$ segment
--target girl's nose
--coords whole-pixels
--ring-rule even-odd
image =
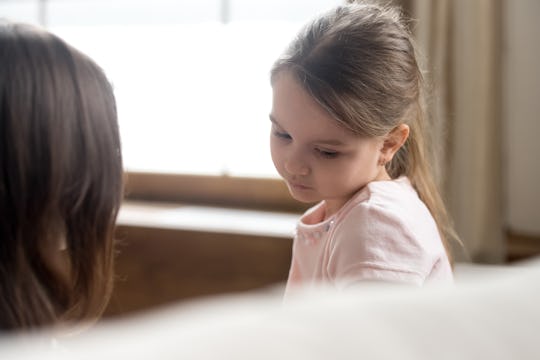
[[[292,175],[305,176],[309,174],[309,167],[307,163],[299,156],[292,154],[291,154],[285,162],[284,165],[285,169],[288,173]]]

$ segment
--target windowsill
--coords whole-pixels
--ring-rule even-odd
[[[237,209],[213,206],[203,206],[178,203],[125,200],[122,205],[118,217],[117,224],[121,226],[131,226],[151,228],[194,231],[261,236],[267,236],[288,239],[292,238],[296,223],[300,215],[292,213],[272,211],[252,210]]]
[[[244,209],[251,209],[282,212],[302,213],[311,205],[300,203],[292,198],[284,182],[280,179],[260,178],[244,178],[240,177],[176,174],[133,172],[126,172],[126,200],[161,201],[168,203],[190,204]]]

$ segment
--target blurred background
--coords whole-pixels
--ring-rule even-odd
[[[271,94],[268,69],[301,26],[318,13],[345,1],[315,0],[0,0],[0,17],[36,24],[47,28],[96,60],[104,69],[113,84],[117,98],[127,182],[126,198],[118,220],[117,287],[107,313],[110,317],[183,299],[281,285],[287,276],[293,227],[299,215],[307,207],[292,200],[277,175],[270,159],[268,141]],[[435,146],[435,171],[464,246],[455,246],[457,261],[504,265],[540,254],[540,141],[540,70],[540,2],[536,0],[394,0],[412,20],[409,25],[415,37],[431,95],[428,104]]]
[[[218,175],[222,174],[276,177],[267,145],[271,91],[268,76],[270,66],[298,29],[307,19],[322,10],[341,2],[328,0],[264,1],[230,0],[0,0],[0,15],[6,17],[43,25],[92,57],[104,68],[114,85],[118,103],[126,170],[133,171],[202,174]]]

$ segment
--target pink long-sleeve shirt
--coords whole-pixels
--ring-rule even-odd
[[[310,209],[302,216],[298,224],[293,244],[293,257],[286,289],[286,296],[297,286],[310,286],[318,283],[331,284],[340,289],[365,281],[381,281],[422,285],[427,282],[453,282],[452,270],[434,219],[425,205],[418,196],[407,177],[401,177],[395,180],[371,182],[354,195],[340,210],[325,220],[326,205],[324,201]]]

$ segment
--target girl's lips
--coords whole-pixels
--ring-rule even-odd
[[[295,189],[300,190],[307,190],[311,189],[311,187],[301,184],[302,183],[289,182],[289,186]]]

